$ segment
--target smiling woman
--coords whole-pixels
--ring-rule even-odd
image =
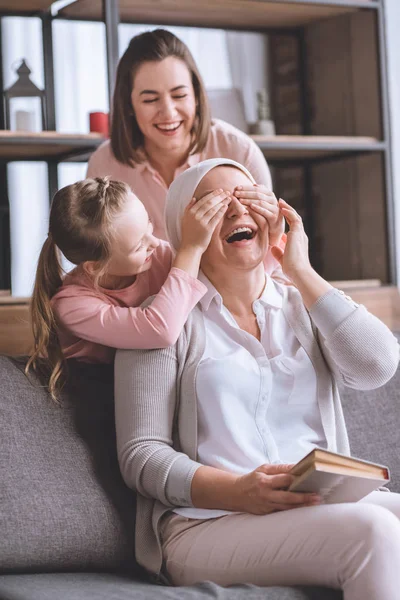
[[[191,140],[196,118],[196,98],[190,73],[184,62],[177,58],[171,56],[158,63],[143,63],[138,69],[134,78],[131,100],[137,124],[143,136],[144,148],[168,185],[171,178],[165,163],[166,153],[170,162],[174,156],[178,163],[183,160],[190,146],[194,146],[193,140],[188,149],[188,144]],[[203,127],[207,126],[206,122]]]
[[[256,145],[247,135],[225,122],[211,119],[207,96],[200,73],[186,45],[169,31],[159,29],[133,37],[118,66],[112,113],[111,140],[103,144],[91,157],[87,173],[88,177],[103,176],[107,175],[127,183],[144,204],[153,222],[155,235],[166,240],[164,217],[165,197],[170,184],[177,176],[188,168],[206,159],[213,158],[226,158],[234,160],[247,167],[257,182],[271,190],[272,186],[269,169],[262,153]]]
[[[237,186],[249,184],[249,178],[245,173],[234,167],[226,166],[222,166],[211,170],[202,180],[196,189],[195,195],[200,198],[205,194],[204,190],[219,187],[229,190],[233,198],[223,219],[217,227],[209,245],[202,258],[202,269],[210,273],[234,262],[237,268],[248,268],[250,264],[262,263],[263,259],[267,252],[269,243],[269,226],[268,221],[247,208],[235,195]]]
[[[400,561],[400,495],[376,491],[357,503],[325,504],[318,494],[288,491],[294,478],[290,467],[316,446],[345,454],[350,452],[339,392],[342,385],[364,390],[382,385],[395,373],[399,359],[399,343],[385,325],[319,276],[309,264],[307,240],[300,215],[281,199],[278,206],[289,226],[286,247],[271,250],[291,282],[282,283],[266,274],[262,259],[274,233],[269,213],[275,209],[267,193],[245,189],[255,185],[246,167],[225,159],[210,159],[192,166],[173,181],[166,199],[166,225],[171,244],[177,249],[181,236],[180,217],[186,206],[200,204],[223,187],[232,198],[202,257],[199,279],[208,289],[190,315],[174,348],[149,352],[118,350],[115,363],[115,406],[118,453],[121,471],[127,485],[137,490],[136,560],[151,573],[175,585],[189,585],[208,580],[224,586],[248,583],[261,586],[288,585],[321,585],[344,590],[346,600],[395,600],[399,594],[397,572]]]

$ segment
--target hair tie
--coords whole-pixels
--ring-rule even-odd
[[[102,192],[104,193],[110,185],[110,179],[107,175],[106,177],[102,178],[101,182],[102,188]]]

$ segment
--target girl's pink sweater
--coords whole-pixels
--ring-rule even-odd
[[[154,252],[150,270],[139,274],[133,284],[124,289],[112,290],[101,288],[95,289],[90,279],[81,268],[77,267],[66,276],[62,286],[52,298],[52,304],[59,326],[59,336],[63,352],[66,358],[77,358],[84,361],[106,363],[113,361],[115,349],[146,349],[163,348],[173,345],[181,332],[190,312],[207,290],[203,284],[178,268],[171,268],[173,254],[167,242],[162,242]],[[145,308],[139,308],[145,299],[156,294],[153,302]]]

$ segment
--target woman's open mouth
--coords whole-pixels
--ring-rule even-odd
[[[162,124],[155,124],[156,129],[162,134],[166,136],[172,136],[176,134],[176,133],[180,128],[184,121],[180,121],[178,122]]]
[[[256,230],[248,226],[241,226],[231,231],[224,239],[224,241],[231,245],[238,246],[244,246],[249,244],[253,240],[256,235]]]

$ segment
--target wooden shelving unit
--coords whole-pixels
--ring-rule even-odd
[[[0,130],[0,160],[14,160],[23,161],[56,160],[60,161],[73,160],[87,160],[90,155],[104,140],[103,136],[97,133],[83,134],[65,134],[54,131],[48,131],[35,133],[16,131]]]
[[[121,22],[174,25],[252,30],[301,27],[323,19],[336,17],[356,11],[375,3],[375,0],[341,0],[334,2],[317,2],[313,0],[292,1],[280,0],[204,0],[198,2],[191,0],[154,0],[150,2],[146,0],[119,0],[119,13]],[[59,14],[65,18],[97,20],[103,20],[102,0],[77,0],[61,10]]]
[[[201,0],[75,0],[60,10],[55,18],[105,21],[109,78],[113,81],[112,68],[118,57],[118,13],[120,22],[219,28],[265,32],[268,36],[272,70],[269,76],[274,117],[278,136],[252,136],[273,168],[276,192],[292,203],[304,215],[317,268],[329,279],[346,280],[360,294],[380,290],[392,302],[396,289],[387,285],[394,282],[394,253],[391,226],[391,183],[388,109],[385,88],[385,52],[382,0]],[[65,160],[84,160],[104,141],[100,135],[66,135],[55,132],[27,135],[0,131],[0,163],[10,160],[48,160],[50,165]],[[49,0],[0,0],[0,14],[39,12],[48,10]]]
[[[120,22],[203,27],[258,31],[268,34],[271,72],[268,77],[275,125],[278,135],[273,137],[252,136],[272,167],[276,192],[291,201],[302,214],[309,234],[313,264],[327,279],[379,280],[386,284],[394,279],[393,258],[393,234],[389,218],[391,202],[388,112],[384,86],[384,48],[381,0],[204,0],[197,2],[189,0],[118,0],[118,13]],[[78,0],[61,9],[58,17],[70,19],[105,20],[110,49],[117,37],[115,20],[107,16],[102,0]]]
[[[5,14],[9,13],[12,14],[21,14],[21,16],[27,16],[43,11],[47,11],[52,4],[52,0],[12,0],[14,1],[6,0],[0,0],[0,13]]]

